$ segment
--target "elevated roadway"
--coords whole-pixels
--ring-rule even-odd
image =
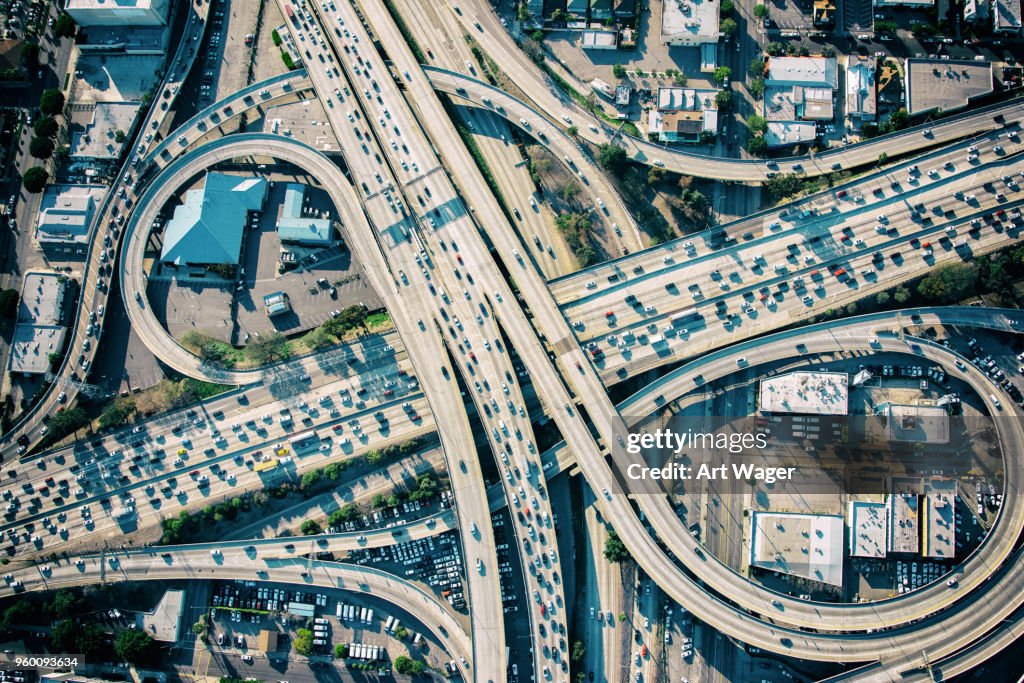
[[[258,552],[211,553],[209,547],[170,546],[147,552],[121,552],[82,556],[78,565],[68,560],[50,565],[50,572],[34,567],[13,572],[14,579],[22,582],[21,591],[54,590],[64,587],[105,584],[109,582],[187,580],[227,580],[238,579],[261,582],[283,583],[368,594],[391,603],[407,612],[420,622],[454,658],[471,654],[472,643],[447,605],[418,587],[394,575],[368,567],[290,557],[283,542],[276,547],[262,544]],[[9,581],[0,585],[0,597],[17,594]]]
[[[771,167],[764,160],[722,158],[693,153],[684,149],[671,149],[627,135],[618,127],[598,119],[577,105],[519,49],[488,3],[476,0],[460,3],[461,13],[446,7],[462,25],[464,34],[473,36],[481,48],[530,99],[528,118],[534,120],[544,114],[557,121],[565,112],[575,122],[580,138],[597,145],[613,142],[624,147],[634,161],[650,165],[659,159],[664,169],[683,174],[734,182],[764,182],[770,172],[801,172],[809,176],[826,175],[838,169],[848,169],[875,163],[883,152],[893,157],[1001,127],[1001,121],[1019,121],[1024,113],[1024,102],[1012,101],[964,113],[839,149],[803,156],[780,159]],[[525,112],[520,106],[510,107],[512,98],[493,88],[496,92],[490,97],[510,111]],[[510,119],[514,126],[523,114],[519,113]],[[1003,117],[999,123],[993,119],[997,116]],[[476,79],[462,75],[467,81]]]
[[[61,391],[65,392],[67,402],[72,402],[78,393],[75,383],[89,378],[85,361],[91,362],[103,330],[104,316],[98,314],[96,320],[98,331],[91,351],[85,352],[82,345],[88,338],[89,314],[105,304],[109,293],[109,264],[115,260],[119,241],[119,227],[135,199],[132,192],[135,170],[127,159],[96,212],[89,230],[90,239],[80,284],[81,296],[75,308],[75,319],[69,329],[67,350],[55,380],[41,400],[2,436],[0,455],[5,462],[20,454],[18,440],[27,441],[21,452],[28,450],[42,440],[41,428],[48,417],[63,406],[56,398]],[[197,53],[195,46],[205,33],[210,3],[188,3],[185,31],[173,58],[166,67],[166,74],[158,86],[158,94],[138,130],[142,131],[159,130],[171,113],[178,94]],[[111,236],[112,247],[104,246],[103,238]],[[130,140],[126,147],[131,150],[135,143]],[[190,35],[196,36],[196,40],[187,40]]]

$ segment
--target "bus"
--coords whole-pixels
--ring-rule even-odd
[[[297,455],[318,448],[320,441],[320,437],[314,429],[294,436],[290,440],[290,444],[293,450]]]
[[[671,316],[671,324],[675,327],[682,326],[689,322],[698,320],[703,317],[695,308],[691,308]]]

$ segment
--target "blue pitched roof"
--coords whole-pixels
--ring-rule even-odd
[[[241,243],[245,228],[246,212],[260,210],[266,198],[267,184],[263,178],[250,178],[211,172],[207,174],[204,188],[189,191],[183,204],[176,209],[172,218],[167,224],[161,256],[161,261],[182,265],[190,263],[205,264],[238,264],[240,255]]]

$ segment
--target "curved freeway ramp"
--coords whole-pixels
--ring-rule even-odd
[[[238,548],[215,553],[206,547],[171,546],[152,549],[148,551],[81,556],[75,564],[70,561],[51,565],[50,572],[43,572],[34,567],[13,572],[12,577],[22,582],[25,590],[54,590],[64,587],[101,584],[107,582],[169,580],[226,580],[239,579],[335,589],[368,594],[387,601],[412,615],[456,658],[472,653],[471,643],[461,625],[441,601],[414,585],[394,575],[373,568],[283,556],[286,552],[283,542],[277,550],[263,546],[262,552],[253,554]],[[0,595],[9,596],[15,593],[9,582],[0,587]]]
[[[1020,553],[1012,550],[1022,527],[1022,508],[1006,502],[990,538],[957,570],[960,585],[955,593],[940,583],[889,601],[843,605],[798,601],[759,587],[706,556],[679,554],[680,559],[703,581],[700,585],[672,563],[655,543],[619,533],[636,559],[667,593],[702,619],[752,645],[793,656],[834,661],[879,661],[892,664],[882,668],[901,670],[926,646],[931,657],[959,651],[976,636],[992,628],[1024,599],[1018,592]],[[913,353],[948,367],[957,356],[942,346],[915,339],[918,351],[886,330],[895,326],[895,313],[881,313],[784,332],[719,351],[679,369],[620,404],[619,409],[634,408],[633,413],[655,409],[654,396],[678,397],[706,383],[736,372],[736,358],[745,354],[752,366],[793,356],[855,350]],[[949,309],[920,309],[898,312],[902,316],[920,315],[922,323],[969,324],[1010,331],[1019,312],[958,307]],[[1018,465],[1007,472],[1007,492],[1021,485],[1020,453],[1024,443],[1024,433],[1018,420],[1006,420],[999,434],[1010,462]],[[600,498],[604,515],[618,528],[622,515],[636,516],[629,502],[621,509]],[[989,379],[968,363],[964,378],[984,395],[991,392]],[[778,622],[809,629],[851,632],[819,635],[767,624],[750,614],[762,615]],[[679,536],[678,519],[673,513],[672,526],[661,528]],[[866,631],[886,626],[900,630],[867,635]],[[728,597],[728,602],[706,591],[707,586]],[[782,610],[771,604],[776,599],[782,603]],[[653,524],[649,506],[642,506]],[[872,346],[870,340],[877,337],[880,345]],[[638,504],[648,496],[636,496]],[[922,620],[909,627],[910,620]]]
[[[530,99],[529,110],[537,117],[544,111],[556,120],[564,111],[575,118],[580,137],[596,145],[614,142],[623,146],[634,161],[650,165],[656,159],[662,161],[666,170],[695,176],[735,182],[764,182],[769,171],[786,173],[799,172],[812,176],[824,175],[835,171],[834,165],[847,169],[876,162],[882,152],[892,156],[910,153],[921,148],[966,137],[1002,125],[994,120],[1001,114],[1008,123],[1020,121],[1024,112],[1024,101],[1000,104],[961,114],[855,145],[810,156],[791,157],[777,160],[777,165],[771,168],[762,160],[712,157],[678,149],[669,149],[625,134],[618,127],[598,119],[577,105],[519,49],[505,28],[501,26],[490,6],[477,9],[466,9],[459,15],[452,13],[467,35],[472,35],[481,48]],[[504,104],[513,99],[502,91],[465,75],[424,66],[432,80],[439,74],[434,86],[446,91],[458,80],[469,90],[481,86],[493,92],[491,98]],[[473,20],[480,22],[482,29],[469,28]],[[449,82],[441,87],[441,72]]]

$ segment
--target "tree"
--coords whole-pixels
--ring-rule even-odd
[[[752,97],[759,100],[763,97],[766,88],[764,79],[760,77],[757,77],[752,79],[748,89]]]
[[[786,46],[780,42],[776,41],[772,41],[767,43],[764,50],[768,55],[772,56],[776,56],[781,54],[786,51]]]
[[[624,562],[632,558],[629,552],[625,545],[619,537],[616,531],[612,528],[608,533],[604,548],[604,556],[609,562],[616,563]]]
[[[720,16],[724,17],[730,14],[734,11],[734,4],[733,0],[722,0],[720,7]]]
[[[880,292],[876,297],[876,304],[879,306],[883,306],[887,304],[891,298],[890,294],[886,292]]]
[[[201,615],[200,620],[194,623],[192,627],[192,632],[201,639],[207,635],[208,627],[205,618],[206,615]]]
[[[40,50],[39,44],[33,41],[28,41],[23,46],[21,54],[21,58],[26,67],[30,69],[35,69],[38,65],[38,57]],[[16,76],[10,80],[14,80],[21,77],[20,76]]]
[[[605,143],[600,146],[599,151],[598,160],[602,167],[617,175],[621,176],[627,166],[628,158],[626,151],[622,148],[611,144]]]
[[[756,114],[750,114],[746,120],[746,124],[749,130],[754,133],[764,133],[767,129],[767,121],[763,116]]]
[[[299,655],[307,656],[312,652],[313,644],[313,633],[310,629],[300,628],[296,632],[296,636],[293,642],[295,650]]]
[[[126,138],[126,133],[122,130],[116,129],[114,135],[115,142],[119,144],[124,142]]]
[[[349,648],[347,644],[343,643],[337,643],[334,649],[334,654],[337,659],[343,659],[347,657]]]
[[[576,640],[573,645],[571,655],[571,661],[578,662],[582,661],[585,655],[585,646],[582,641]]]
[[[737,22],[731,18],[724,18],[720,23],[720,31],[727,36],[731,35],[736,32],[737,26]]]
[[[56,35],[59,37],[73,38],[76,33],[76,26],[74,20],[66,13],[62,12],[56,20],[54,30]]]
[[[64,619],[56,624],[53,628],[51,634],[51,644],[54,650],[60,652],[73,652],[77,651],[79,639],[82,633],[81,628],[76,622],[70,619]]]
[[[304,473],[300,481],[300,486],[304,491],[309,489],[319,482],[322,476],[322,471],[318,469],[319,470],[312,470]]]
[[[715,97],[715,102],[718,109],[722,111],[727,111],[731,108],[733,99],[732,90],[720,90]]]
[[[688,81],[688,77],[683,72],[676,71],[673,76],[673,84],[678,87],[685,87]]]
[[[886,163],[888,159],[888,155],[885,151],[879,154],[877,161],[877,164],[880,166]]]
[[[896,288],[893,294],[893,300],[897,303],[901,304],[905,303],[910,300],[911,295],[910,291],[904,286],[900,286]]]
[[[613,64],[613,76],[616,78],[621,79],[626,77],[626,70],[624,66],[620,63]]]
[[[154,639],[146,632],[131,629],[127,629],[120,632],[115,642],[115,651],[122,661],[126,661],[136,666],[142,666],[151,662],[155,653]]]
[[[41,192],[45,187],[49,179],[48,171],[41,167],[32,167],[25,171],[22,178],[23,186],[27,192],[35,194]]]
[[[413,660],[405,655],[400,655],[394,659],[394,667],[396,672],[404,675],[408,675],[412,674],[413,664]]]
[[[917,292],[926,299],[939,303],[947,304],[957,302],[965,298],[974,291],[978,281],[978,270],[973,264],[965,263],[953,263],[941,266],[934,270],[918,283]]]
[[[766,65],[765,60],[761,58],[752,59],[748,68],[749,73],[753,76],[759,77],[763,77]]]
[[[55,115],[62,112],[65,104],[65,98],[62,92],[57,89],[47,89],[42,94],[40,98],[40,108],[43,113],[47,115]]]
[[[794,173],[778,174],[766,182],[766,189],[772,198],[776,200],[795,195],[800,192],[803,186],[803,181],[801,177]]]
[[[62,618],[73,616],[82,608],[83,600],[76,591],[66,588],[62,588],[55,593],[53,602],[51,608],[55,617]]]
[[[13,289],[0,289],[0,317],[12,319],[16,317],[20,298],[17,290]]]
[[[246,352],[250,359],[258,365],[266,365],[276,361],[285,359],[291,354],[287,339],[281,334],[277,332],[251,340],[246,348]]]
[[[387,503],[387,498],[382,494],[378,493],[373,496],[371,500],[371,507],[376,509],[380,509],[386,507]]]
[[[129,397],[121,397],[116,398],[105,407],[99,418],[99,428],[106,429],[121,426],[128,423],[129,419],[136,413],[136,407],[134,401]]]
[[[53,137],[57,132],[59,127],[56,121],[53,117],[45,116],[37,119],[33,126],[33,130],[36,136],[47,138]]]
[[[731,68],[727,66],[718,66],[713,73],[713,81],[719,85],[724,85],[731,77]]]
[[[574,138],[578,136],[579,131],[578,127],[574,125],[570,125],[567,129],[567,133],[570,137]]]
[[[769,7],[763,4],[757,4],[754,9],[754,13],[755,17],[763,20],[769,16]]]
[[[529,19],[529,10],[527,2],[520,2],[517,12],[518,19],[521,21],[525,21]]]
[[[41,159],[46,159],[52,156],[55,147],[54,143],[50,138],[42,137],[33,137],[30,142],[29,147],[29,151],[32,156]]]
[[[749,153],[755,156],[763,156],[767,151],[768,147],[767,142],[763,136],[753,136],[748,139],[746,148]]]
[[[48,438],[52,441],[59,439],[68,434],[72,433],[85,426],[90,422],[84,409],[76,406],[54,414],[50,417],[48,422],[49,430]]]
[[[825,46],[822,50],[822,56],[828,58],[833,58],[836,54],[835,49],[831,46]]]
[[[404,626],[400,626],[394,630],[394,635],[396,639],[401,640],[405,640],[408,636],[408,630]]]
[[[311,519],[307,519],[300,525],[300,530],[303,535],[315,535],[321,533],[322,529],[320,525],[315,521]]]
[[[545,35],[543,31],[539,29],[532,31],[531,38],[538,43],[543,42]]]
[[[664,179],[665,175],[664,169],[657,167],[652,167],[648,169],[647,179],[648,185],[656,185]]]
[[[101,630],[98,626],[92,624],[88,624],[82,628],[81,634],[78,636],[76,651],[81,654],[85,655],[86,659],[97,661],[103,661],[111,659],[113,655],[107,634]]]

